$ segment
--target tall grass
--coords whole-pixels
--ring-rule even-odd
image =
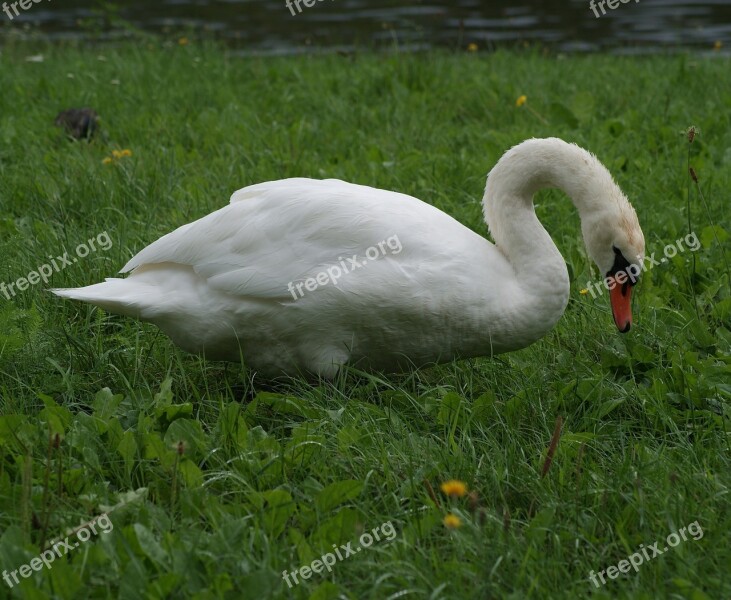
[[[714,56],[557,56],[544,52],[241,58],[214,46],[147,42],[116,47],[6,46],[0,56],[0,280],[11,283],[58,255],[107,230],[114,245],[53,274],[52,281],[0,300],[0,569],[12,571],[31,561],[50,541],[107,511],[115,527],[11,588],[0,584],[0,596],[19,598],[565,598],[719,598],[731,596],[729,532],[729,366],[728,191],[731,186],[731,88],[724,86],[730,60]],[[586,257],[572,205],[556,190],[539,193],[536,211],[566,258],[572,282],[570,307],[554,331],[530,348],[497,358],[462,361],[391,377],[349,371],[333,382],[266,384],[242,366],[211,362],[179,352],[156,328],[51,296],[44,288],[85,285],[113,275],[129,257],[164,233],[224,205],[232,191],[255,182],[294,176],[331,177],[406,192],[434,204],[484,236],[480,202],[486,173],[506,149],[525,138],[550,136],[575,141],[605,162],[638,211],[651,252],[692,231],[703,243],[697,253],[684,252],[645,274],[636,294],[637,327],[624,337],[615,332],[605,295],[592,299],[578,292],[600,276]],[[281,576],[389,521],[398,534],[289,589]],[[596,589],[588,577],[697,520],[704,533]],[[90,143],[71,143],[52,123],[60,109],[91,105],[102,117],[101,133]],[[464,497],[446,497],[439,485],[453,478],[467,484]],[[699,180],[696,197],[687,183],[691,165]],[[689,148],[686,130],[693,123],[701,130]]]

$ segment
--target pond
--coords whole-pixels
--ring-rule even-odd
[[[462,48],[473,42],[483,49],[538,41],[564,51],[593,51],[607,49],[617,52],[641,52],[688,47],[728,50],[731,39],[731,0],[488,0],[424,1],[364,0],[131,0],[120,3],[93,2],[89,0],[65,0],[61,2],[33,4],[12,19],[0,12],[2,36],[37,30],[54,39],[87,38],[114,40],[129,35],[129,25],[142,30],[174,34],[204,34],[222,39],[247,52],[274,54],[299,52],[314,48],[350,50],[355,47],[396,47],[402,50],[418,50],[435,46]]]

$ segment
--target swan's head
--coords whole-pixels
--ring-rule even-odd
[[[601,196],[596,199],[597,212],[582,220],[582,230],[588,253],[594,261],[605,279],[605,285],[609,288],[610,300],[615,324],[622,333],[629,331],[632,323],[631,302],[632,288],[638,281],[642,268],[645,250],[644,236],[634,209],[616,184],[612,181],[610,186],[602,186]]]
[[[594,155],[574,144],[570,144],[558,138],[525,140],[504,154],[489,174],[484,199],[485,217],[497,246],[509,255],[524,254],[533,241],[521,236],[521,227],[507,227],[508,222],[524,222],[514,216],[515,204],[532,207],[532,198],[539,189],[550,187],[559,188],[571,197],[580,214],[583,237],[589,255],[597,265],[609,289],[614,321],[621,332],[629,331],[632,321],[630,300],[633,287],[637,282],[644,259],[645,241],[635,211],[609,172]]]

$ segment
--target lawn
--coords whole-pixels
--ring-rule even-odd
[[[492,53],[364,54],[276,58],[236,56],[213,44],[145,39],[137,43],[83,48],[7,43],[0,54],[0,281],[15,284],[14,294],[0,292],[0,569],[8,573],[0,598],[388,599],[586,598],[731,598],[731,439],[731,327],[729,191],[731,187],[731,60],[718,54],[657,56],[561,55],[533,48]],[[526,138],[552,136],[572,141],[598,154],[637,209],[650,252],[667,259],[645,272],[634,298],[636,327],[621,336],[613,325],[607,295],[581,292],[601,276],[585,255],[576,211],[559,191],[543,191],[536,198],[537,212],[567,261],[572,284],[570,305],[556,328],[531,348],[494,358],[462,361],[394,376],[348,372],[333,382],[262,382],[242,366],[207,361],[181,352],[154,327],[55,297],[46,289],[87,285],[113,275],[136,252],[170,230],[224,205],[233,191],[252,183],[294,176],[331,177],[404,192],[432,203],[486,237],[480,202],[486,174],[505,150]],[[102,116],[100,132],[91,143],[70,141],[52,124],[60,109],[91,106]],[[79,544],[51,562],[53,543],[68,536]],[[665,247],[695,238],[697,245],[669,257]],[[642,556],[643,565],[614,577],[626,558]],[[45,264],[48,283],[28,280]],[[98,517],[96,533],[81,527]]]

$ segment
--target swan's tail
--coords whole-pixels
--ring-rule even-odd
[[[147,286],[138,282],[131,286],[129,279],[107,278],[105,282],[79,288],[55,289],[49,290],[54,294],[61,297],[90,303],[110,312],[136,318],[144,317],[145,309],[152,305],[151,301],[159,292],[152,286]]]

